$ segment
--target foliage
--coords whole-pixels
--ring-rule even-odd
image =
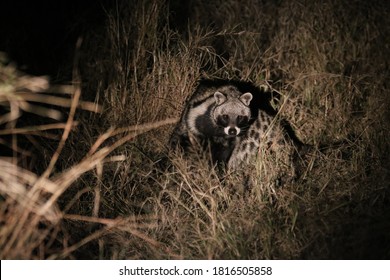
[[[108,10],[104,29],[91,32],[77,51],[81,57],[75,64],[73,87],[66,88],[67,98],[53,99],[54,109],[30,102],[43,102],[38,97],[53,91],[54,86],[30,87],[32,81],[45,82],[45,78],[27,77],[4,62],[0,70],[0,106],[9,113],[1,115],[0,144],[10,144],[11,156],[0,158],[0,257],[30,259],[80,258],[97,259],[291,259],[390,258],[389,189],[390,120],[389,65],[389,7],[380,1],[259,1],[169,1],[122,1]],[[170,158],[174,168],[161,171],[159,160],[166,155],[166,143],[188,97],[201,77],[246,80],[257,86],[269,86],[281,95],[274,105],[280,116],[288,120],[299,138],[313,147],[299,179],[280,188],[266,184],[267,170],[261,169],[253,173],[257,183],[251,190],[242,192],[238,178],[220,179],[216,172],[197,159]],[[59,107],[70,107],[66,122],[22,127],[16,121],[25,112],[39,112],[40,116],[60,120]],[[19,144],[21,130],[28,140],[36,139],[29,134],[40,136],[35,142],[44,158],[43,173],[30,167],[35,156]],[[93,110],[102,105],[99,115],[78,109]],[[23,79],[28,81],[21,94],[19,87]],[[85,100],[94,100],[93,104],[80,101],[80,92]],[[272,161],[271,155],[265,155],[262,162]],[[55,129],[53,134],[46,134],[46,129]]]

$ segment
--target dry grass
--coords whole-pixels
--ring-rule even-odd
[[[219,259],[390,258],[389,189],[390,118],[389,67],[389,30],[388,7],[380,1],[367,3],[363,1],[278,1],[191,1],[185,4],[171,0],[169,6],[158,0],[145,2],[141,5],[119,4],[108,12],[105,27],[84,38],[71,87],[50,87],[44,77],[27,77],[5,62],[1,64],[0,105],[6,112],[0,118],[0,145],[8,145],[9,155],[0,157],[0,258],[5,259],[56,259],[60,258],[117,259],[129,258],[136,259]],[[264,153],[254,170],[254,189],[244,192],[239,177],[232,176],[223,180],[201,160],[171,157],[173,168],[163,171],[158,168],[160,159],[166,154],[165,146],[174,123],[200,77],[243,79],[258,86],[269,85],[281,95],[273,104],[281,116],[289,121],[299,138],[315,147],[308,155],[300,178],[280,188],[267,183],[275,163],[273,157]],[[28,112],[38,113],[34,124],[22,120]],[[97,103],[102,106],[99,114],[87,112],[98,109]],[[41,152],[37,157],[32,147]],[[36,158],[41,162],[34,167]]]

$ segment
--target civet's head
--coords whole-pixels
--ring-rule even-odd
[[[233,137],[239,135],[248,124],[251,117],[251,111],[249,105],[253,97],[250,92],[245,93],[238,97],[229,97],[222,93],[218,91],[213,94],[216,102],[216,106],[213,113],[213,117],[215,122],[218,126],[223,127],[224,133],[228,136]]]

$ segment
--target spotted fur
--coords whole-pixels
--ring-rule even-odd
[[[220,162],[227,163],[234,148],[236,143],[237,137],[244,133],[251,118],[251,110],[249,106],[253,96],[248,92],[244,93],[232,84],[214,85],[205,85],[201,83],[186,105],[180,120],[173,132],[170,141],[171,148],[176,149],[179,147],[187,153],[192,151],[198,154],[206,152],[210,153],[213,163]]]
[[[175,148],[180,147],[186,152],[191,150],[198,154],[204,152],[211,154],[213,162],[221,162],[225,164],[229,173],[242,170],[249,170],[248,164],[254,163],[265,154],[269,154],[276,159],[274,164],[282,168],[291,166],[291,161],[296,150],[294,142],[295,138],[291,136],[285,126],[279,122],[275,112],[264,98],[265,94],[254,87],[242,86],[228,82],[215,84],[211,82],[204,84],[200,84],[194,94],[189,100],[186,105],[180,121],[174,130],[170,140],[171,147]],[[293,176],[294,171],[288,173]]]

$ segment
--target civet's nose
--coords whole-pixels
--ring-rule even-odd
[[[235,136],[239,135],[240,132],[240,128],[236,126],[229,126],[224,128],[224,133],[229,136]]]
[[[228,135],[237,135],[237,129],[235,128],[229,128],[228,131]]]

